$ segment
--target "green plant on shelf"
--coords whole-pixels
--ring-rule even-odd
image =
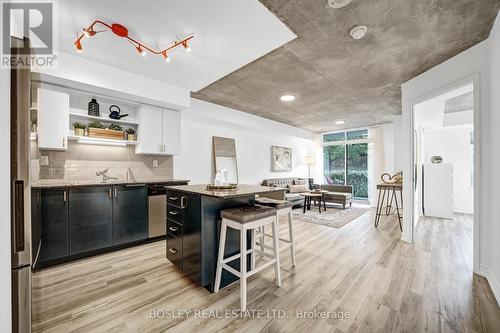
[[[94,121],[91,121],[88,125],[89,128],[93,128],[102,129],[106,128],[101,122],[97,120],[92,120]]]
[[[85,129],[86,127],[86,125],[82,123],[76,122],[72,124],[75,129]]]
[[[137,131],[133,128],[127,128],[126,131],[126,133],[130,135],[134,135],[136,132]]]
[[[109,130],[122,131],[123,131],[123,129],[120,125],[116,124],[110,124],[108,127]]]

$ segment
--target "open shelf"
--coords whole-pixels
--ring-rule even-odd
[[[137,145],[137,142],[138,141],[109,139],[93,137],[85,136],[68,135],[68,140],[77,141],[77,143],[84,144],[104,145],[111,146],[118,146]]]
[[[120,124],[125,125],[137,126],[140,124],[139,123],[135,121],[123,120],[117,120],[109,118],[92,116],[85,114],[75,112],[75,109],[71,109],[69,114],[70,118],[75,118],[87,120],[97,120],[101,122],[110,123]]]

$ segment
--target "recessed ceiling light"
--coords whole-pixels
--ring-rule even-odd
[[[366,26],[362,25],[361,25],[353,28],[350,32],[350,34],[353,39],[358,40],[364,37],[368,29]]]
[[[280,100],[285,102],[289,102],[295,100],[295,96],[291,95],[284,95],[280,97]]]
[[[352,0],[329,0],[327,1],[328,7],[336,9],[342,8],[346,6],[351,3]]]
[[[336,120],[334,124],[337,125],[341,125],[345,123],[345,121],[343,120],[338,120],[337,122]]]

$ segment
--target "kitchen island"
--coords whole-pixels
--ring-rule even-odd
[[[236,190],[222,191],[213,191],[207,190],[205,185],[167,186],[167,232],[166,257],[185,274],[200,285],[213,292],[218,251],[221,222],[220,211],[224,209],[245,206],[254,206],[256,195],[279,197],[283,197],[286,189],[282,188],[240,184]],[[230,256],[239,252],[239,231],[228,229],[226,237],[225,256]],[[221,288],[233,282],[238,278],[227,271],[223,271],[221,282]],[[234,261],[230,263],[235,269],[239,269],[239,261]],[[247,233],[248,243],[250,247],[250,233]]]

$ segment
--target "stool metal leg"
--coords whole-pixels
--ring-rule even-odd
[[[214,292],[217,293],[220,287],[221,280],[222,268],[224,258],[225,242],[227,226],[225,221],[223,218],[221,228],[221,232],[219,244],[218,260],[217,261],[216,275],[214,288]]]
[[[260,247],[261,253],[264,253],[265,249],[264,250],[265,240],[265,235],[264,237],[265,231],[265,226],[261,226],[260,228],[259,226],[260,238]]]
[[[290,245],[291,257],[292,265],[294,268],[296,263],[295,260],[295,248],[293,234],[292,214],[291,208],[289,208],[288,212],[287,216],[288,214],[289,233]]]
[[[279,288],[281,285],[280,263],[279,258],[278,238],[279,236],[277,230],[277,226],[276,219],[272,222],[272,230],[273,238],[272,236],[273,242],[273,250],[275,262],[274,263],[274,267],[276,279],[276,283]],[[246,289],[246,284],[245,287]]]
[[[240,233],[240,306],[242,312],[246,310],[247,286],[247,259],[246,250],[247,244],[246,229],[242,226]]]
[[[256,256],[255,251],[255,247],[256,243],[255,236],[256,232],[254,227],[251,231],[251,268],[253,271],[255,268],[255,258]]]

